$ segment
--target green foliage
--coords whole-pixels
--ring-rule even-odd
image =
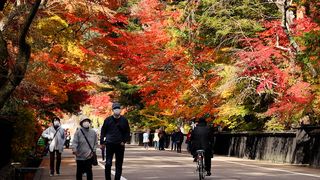
[[[274,117],[275,118],[273,118],[265,123],[265,129],[268,131],[281,131],[285,129],[285,126],[281,123],[280,123],[278,119]]]
[[[132,131],[144,131],[145,129],[156,130],[154,129],[164,128],[166,132],[170,133],[177,128],[178,122],[176,121],[171,117],[166,115],[158,114],[159,110],[156,106],[150,106],[140,110],[138,109],[137,109],[127,112],[126,115],[125,115],[130,122],[131,128],[132,126]]]
[[[235,66],[226,65],[220,64],[222,65],[217,65],[224,69],[217,74],[222,78],[220,82],[220,85],[215,89],[216,93],[220,95],[222,99],[223,98],[229,98],[234,95],[234,91],[235,92],[237,87],[236,85],[236,81],[238,70]]]
[[[139,23],[139,19],[135,18],[132,18],[131,20],[130,18],[127,26],[127,29],[129,32],[140,31],[142,30],[142,27],[140,21]]]
[[[35,118],[33,113],[27,110],[23,110],[19,112],[17,112],[17,120],[15,123],[15,128],[14,126],[15,131],[14,136],[12,143],[12,147],[13,159],[16,161],[23,161],[28,157],[35,147],[35,140],[36,130],[35,126],[36,126]]]
[[[141,115],[139,110],[134,110],[127,112],[125,116],[126,116],[126,117],[130,123],[131,128],[133,128],[130,130],[134,131],[143,130],[140,128],[145,126],[144,120],[145,122],[146,120],[146,118],[142,115]]]
[[[118,77],[108,82],[113,88],[112,90],[113,90],[115,98],[116,99],[122,104],[126,106],[138,106],[142,107],[141,98],[139,93],[140,87],[138,86],[129,84],[128,81],[127,77],[120,75]]]
[[[304,36],[299,38],[300,43],[307,48],[299,55],[298,60],[302,61],[304,64],[311,63],[316,65],[320,59],[319,57],[320,49],[318,45],[320,44],[320,30],[316,31],[312,31],[308,33],[305,33]]]
[[[6,104],[6,105],[1,112],[2,115],[5,115],[11,117],[10,121],[12,121],[14,125],[14,131],[12,140],[11,144],[12,152],[12,157],[13,161],[20,162],[25,162],[26,160],[34,149],[37,143],[36,136],[38,132],[36,126],[37,128],[37,121],[36,123],[35,113],[31,110],[23,107],[22,102],[16,101],[15,103],[11,98],[11,101]]]
[[[128,13],[130,8],[136,6],[140,0],[128,0],[124,6],[120,6],[117,10],[117,12],[122,13]]]
[[[248,114],[249,112],[249,110],[244,106],[238,104],[232,100],[231,101],[227,103],[222,105],[219,109],[219,113],[218,114],[219,118],[215,121],[218,122],[222,122],[225,124],[229,124],[233,127],[235,127],[235,125],[232,125],[237,119],[242,118]]]
[[[250,36],[252,36],[257,32],[263,30],[262,26],[261,26],[257,20],[270,15],[270,4],[266,3],[260,3],[260,0],[244,0],[230,1],[208,0],[204,0],[201,5],[197,12],[196,21],[200,23],[200,27],[198,33],[201,39],[203,39],[205,44],[212,46],[233,46],[238,44],[240,39]],[[274,10],[271,12],[275,12]]]

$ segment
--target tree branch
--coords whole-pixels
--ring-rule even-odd
[[[2,32],[0,30],[0,88],[1,88],[6,80],[6,78],[8,74],[8,50],[6,45],[6,41],[4,40]]]
[[[30,57],[31,51],[30,45],[26,43],[26,38],[28,31],[35,16],[39,8],[41,1],[42,0],[36,0],[36,1],[31,10],[28,16],[25,20],[25,22],[20,32],[19,37],[19,50],[17,58],[16,63],[13,68],[13,72],[9,74],[6,81],[0,88],[0,108],[1,110],[3,106],[17,86],[19,85],[24,77]],[[6,46],[6,44],[3,45]]]

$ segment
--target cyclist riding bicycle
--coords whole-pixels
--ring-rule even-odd
[[[211,174],[211,158],[213,157],[212,148],[213,150],[212,144],[213,146],[213,132],[211,128],[207,126],[207,123],[205,118],[201,117],[199,120],[197,125],[192,132],[190,140],[191,140],[191,152],[194,158],[195,158],[194,163],[196,160],[197,150],[205,150],[205,169],[207,172],[207,176],[210,176]]]

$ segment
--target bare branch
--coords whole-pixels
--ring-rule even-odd
[[[0,89],[0,108],[1,110],[5,103],[12,93],[21,82],[24,77],[29,61],[31,50],[30,45],[26,43],[26,38],[28,31],[35,16],[39,8],[41,1],[42,0],[37,0],[33,6],[27,18],[25,19],[25,23],[24,23],[19,35],[19,50],[17,58],[16,63],[13,68],[13,72],[8,74],[7,80]]]
[[[206,102],[210,102],[209,101],[206,96],[206,95],[200,92],[197,87],[193,84],[191,84],[191,85],[198,94],[206,100]]]

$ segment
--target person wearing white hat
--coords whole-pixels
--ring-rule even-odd
[[[61,153],[63,152],[63,151],[65,140],[65,134],[64,130],[61,126],[60,119],[57,117],[53,117],[52,122],[52,126],[51,126],[45,130],[42,134],[42,138],[43,137],[49,140],[50,163],[50,176],[53,176],[54,174],[54,170],[56,170],[56,174],[59,175],[60,175]],[[57,169],[54,169],[55,155],[56,157],[56,164],[55,168]]]
[[[96,152],[97,142],[98,141],[96,132],[92,129],[90,128],[91,124],[91,120],[86,116],[82,115],[80,118],[80,128],[78,128],[74,135],[72,143],[72,150],[76,157],[77,169],[76,176],[76,180],[82,180],[82,175],[86,172],[87,180],[91,180],[93,179],[92,166],[92,161],[93,153],[95,153]]]

